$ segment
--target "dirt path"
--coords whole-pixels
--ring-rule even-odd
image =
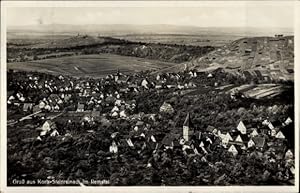
[[[41,113],[43,111],[40,111],[33,113],[29,115],[27,115],[21,118],[17,121],[7,124],[7,126],[11,126],[23,121],[29,118],[34,115]],[[64,113],[62,112],[54,116],[49,116],[45,119],[49,119],[52,120],[62,115]]]

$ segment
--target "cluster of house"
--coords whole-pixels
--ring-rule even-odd
[[[25,97],[24,97],[18,100],[20,101],[14,100],[16,99],[15,96],[11,95],[8,99],[8,104],[12,104],[17,106],[21,106],[23,111],[24,112],[28,112],[37,113],[43,111],[43,110],[49,112],[58,112],[64,109],[64,104],[70,100],[71,96],[71,94],[51,94],[47,97],[45,97],[39,101],[40,102],[35,103],[32,101],[25,101]],[[17,92],[16,96],[21,95],[23,95],[18,93]]]
[[[195,143],[195,138],[191,138],[196,135],[199,141],[199,146],[204,152],[208,152],[204,148],[206,147],[205,143],[209,145],[216,141],[235,156],[242,153],[246,152],[251,148],[264,152],[269,147],[275,147],[275,143],[278,151],[275,153],[279,153],[279,158],[286,151],[285,147],[285,137],[282,131],[278,128],[274,127],[270,121],[266,120],[262,123],[263,127],[259,128],[247,128],[243,122],[244,121],[240,121],[237,127],[228,132],[224,133],[216,128],[209,126],[206,130],[206,134],[196,132],[190,129],[188,122],[188,116],[183,127],[183,137],[184,141],[189,141],[192,139],[190,143]],[[282,125],[287,126],[293,122],[289,116]],[[200,135],[206,135],[205,140],[203,140],[203,136]],[[200,152],[197,148],[194,152]],[[207,133],[209,135],[212,137],[207,137]],[[292,152],[289,149],[288,152]]]
[[[105,80],[108,80],[113,81],[120,85],[124,84],[127,85],[127,91],[131,91],[138,92],[142,90],[157,89],[157,90],[164,89],[185,89],[192,88],[196,87],[196,85],[193,81],[184,82],[185,78],[196,78],[198,73],[194,71],[190,71],[183,74],[181,73],[169,73],[161,74],[146,76],[142,76],[138,75],[132,76],[125,75],[119,72],[113,75],[108,75]],[[212,77],[212,74],[210,74],[206,77]]]
[[[130,101],[125,102],[124,95],[131,93],[135,93],[137,94],[151,89],[152,90],[159,92],[163,89],[181,90],[194,88],[198,86],[193,81],[200,73],[193,71],[188,71],[184,73],[170,73],[154,75],[150,75],[136,74],[131,76],[123,74],[119,72],[105,77],[99,80],[84,80],[65,77],[61,75],[57,77],[43,78],[37,74],[26,74],[26,79],[22,79],[18,80],[14,83],[17,88],[13,91],[9,91],[8,94],[7,104],[20,107],[25,112],[37,113],[41,111],[52,112],[58,112],[63,110],[70,105],[76,106],[74,110],[78,112],[91,111],[101,111],[104,107],[113,106],[111,110],[111,117],[124,117],[126,109],[130,110],[134,109],[136,104],[134,102]],[[214,76],[210,73],[205,75],[208,79]],[[70,100],[76,97],[76,101]]]
[[[10,94],[12,94],[13,93],[8,93],[9,95],[7,101],[7,103],[8,105],[13,104],[17,106],[20,106],[20,103],[24,103],[25,102],[25,98],[23,94],[19,92],[15,94],[15,96]],[[24,110],[27,111],[27,109],[28,109],[30,105],[27,105],[27,108],[24,107]]]
[[[259,128],[247,128],[244,123],[240,121],[236,129],[226,133],[222,133],[221,131],[214,130],[213,132],[222,139],[222,144],[224,148],[228,148],[228,151],[233,153],[235,155],[241,153],[249,148],[253,147],[262,151],[267,149],[268,144],[267,142],[275,141],[283,144],[285,137],[283,133],[279,128],[275,128],[271,122],[265,119],[262,123],[263,127]],[[288,117],[284,123],[284,125],[288,125],[293,121]],[[282,151],[284,151],[284,146],[282,146]]]
[[[205,155],[210,153],[212,148],[211,147],[216,145],[223,148],[235,156],[239,154],[248,153],[255,150],[263,154],[268,151],[268,153],[272,152],[274,156],[268,161],[272,162],[276,159],[292,159],[293,155],[292,151],[286,147],[285,140],[285,136],[281,130],[273,126],[271,122],[267,120],[263,121],[264,127],[258,128],[247,128],[241,120],[236,128],[229,132],[224,133],[216,128],[209,126],[205,131],[195,131],[192,124],[189,113],[183,124],[182,133],[174,133],[172,132],[165,134],[149,130],[143,126],[143,122],[138,121],[132,132],[124,138],[120,137],[116,138],[116,133],[112,133],[112,138],[111,145],[109,149],[111,153],[117,154],[120,147],[127,146],[131,148],[139,147],[138,153],[147,148],[150,148],[154,153],[159,150],[176,149],[181,149],[185,155],[189,156],[198,155],[203,155],[205,160]],[[292,123],[292,119],[288,117],[282,125],[286,126]]]
[[[74,80],[59,75],[57,84],[52,80],[46,80],[42,81],[38,78],[29,76],[30,82],[22,85],[24,91],[25,84],[32,89],[44,89],[39,100],[34,103],[29,103],[29,97],[19,91],[15,94],[8,96],[8,104],[23,104],[23,110],[38,113],[41,111],[56,111],[60,112],[67,107],[72,105],[76,106],[72,112],[79,114],[90,110],[91,114],[85,114],[82,120],[90,123],[94,121],[94,117],[100,118],[104,116],[114,119],[118,118],[125,119],[131,116],[129,112],[133,110],[137,105],[135,100],[129,100],[125,93],[137,93],[152,89],[164,89],[172,88],[183,89],[197,86],[190,83],[184,83],[184,79],[182,75],[174,73],[164,74],[146,78],[141,75],[127,76],[118,72],[117,74],[108,76],[100,81],[86,80]],[[277,159],[284,157],[293,157],[292,151],[286,149],[285,141],[285,136],[281,129],[292,123],[291,118],[287,118],[281,127],[274,126],[270,121],[266,120],[262,122],[261,126],[249,126],[242,121],[240,121],[236,128],[224,133],[211,125],[204,130],[195,130],[188,113],[180,132],[174,130],[169,133],[165,133],[153,130],[149,125],[139,119],[134,124],[131,132],[126,135],[121,135],[117,132],[111,134],[110,148],[107,150],[113,154],[117,154],[123,151],[127,148],[133,149],[140,153],[144,150],[151,150],[154,154],[159,151],[178,149],[182,151],[186,156],[201,155],[205,161],[205,155],[209,154],[214,146],[222,147],[226,151],[231,152],[234,156],[252,151],[254,149],[260,152],[272,151]],[[60,135],[54,121],[50,120],[46,120],[42,126],[37,128],[40,133],[37,140],[42,140],[45,135],[56,136]],[[160,113],[173,113],[175,109],[168,103],[164,103],[160,108]],[[185,73],[190,79],[195,78],[199,75],[192,71]],[[206,74],[208,79],[213,77],[213,74]],[[149,116],[149,119],[154,119],[154,116]],[[68,132],[64,137],[70,135]],[[158,87],[160,84],[165,86]],[[76,105],[74,101],[76,97]]]
[[[7,104],[16,106],[21,107],[24,112],[31,112],[35,113],[43,110],[48,111],[61,111],[63,108],[65,103],[69,101],[71,97],[70,93],[72,89],[73,85],[72,81],[65,80],[63,76],[59,76],[56,80],[52,79],[43,79],[38,75],[27,74],[25,79],[21,76],[16,79],[14,83],[14,88],[15,87],[13,91],[7,91],[8,95]]]

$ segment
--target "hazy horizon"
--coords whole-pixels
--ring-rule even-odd
[[[273,27],[269,26],[263,27],[256,27],[252,26],[250,27],[246,26],[242,27],[238,26],[209,26],[207,27],[203,26],[189,25],[185,25],[167,24],[163,24],[165,23],[159,24],[135,24],[125,23],[119,24],[121,23],[105,24],[75,24],[57,23],[53,23],[51,24],[36,24],[18,25],[13,25],[7,26],[8,29],[13,28],[32,27],[32,26],[39,27],[53,26],[57,25],[72,26],[164,26],[183,27],[201,28],[205,29],[206,28],[224,28],[224,29],[228,28],[240,29],[244,28],[263,29],[288,29],[292,30],[294,28],[292,27]]]
[[[245,2],[245,5],[232,5],[228,6],[212,5],[204,7],[79,7],[7,7],[7,27],[45,26],[50,25],[74,25],[78,26],[89,25],[133,25],[137,26],[142,25],[167,25],[209,28],[285,28],[294,29],[294,11],[293,4],[289,3],[273,4],[261,4],[257,2]]]

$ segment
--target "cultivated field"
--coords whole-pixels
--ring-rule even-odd
[[[6,68],[10,69],[30,71],[35,71],[48,73],[55,74],[64,74],[79,77],[102,77],[115,72],[119,69],[122,72],[126,73],[142,71],[149,70],[157,70],[174,65],[173,63],[170,63],[153,60],[149,60],[140,58],[123,56],[108,54],[99,54],[97,55],[88,55],[72,56],[57,58],[40,60],[23,62],[8,63]]]

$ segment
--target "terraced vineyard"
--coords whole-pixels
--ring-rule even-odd
[[[271,98],[276,96],[280,94],[288,88],[288,86],[286,86],[275,84],[260,84],[256,85],[252,84],[246,84],[238,86],[234,85],[231,84],[231,85],[222,86],[215,89],[218,91],[222,93],[230,94],[230,93],[238,91],[242,93],[246,97],[258,99],[267,98]]]
[[[243,38],[232,42],[211,52],[204,56],[184,63],[181,68],[188,66],[190,69],[194,69],[198,71],[209,71],[218,68],[222,68],[228,72],[248,77],[266,78],[276,80],[294,80],[294,36],[277,36],[275,37],[263,37]]]

